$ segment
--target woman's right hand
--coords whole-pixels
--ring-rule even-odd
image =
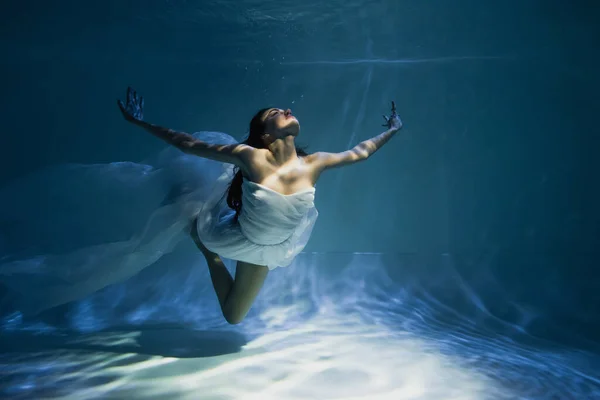
[[[121,100],[117,100],[118,105],[125,119],[130,122],[139,122],[143,120],[143,113],[144,101],[143,97],[138,95],[130,86],[127,90],[126,101],[125,105]]]

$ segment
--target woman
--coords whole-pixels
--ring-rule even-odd
[[[260,110],[251,121],[248,139],[241,143],[211,143],[192,135],[151,124],[143,120],[143,98],[128,87],[126,103],[117,102],[126,120],[144,129],[185,153],[235,166],[236,170],[227,193],[228,210],[219,209],[216,201],[206,201],[196,215],[191,227],[191,236],[207,260],[213,284],[225,319],[233,325],[243,320],[260,290],[270,269],[289,264],[306,245],[318,214],[314,206],[315,185],[322,172],[328,169],[352,164],[367,159],[391,138],[403,126],[392,101],[392,115],[384,118],[388,129],[379,135],[360,143],[352,149],[341,153],[320,152],[307,154],[296,147],[295,140],[300,131],[300,125],[289,109],[268,108]],[[220,256],[237,260],[235,279],[231,277]],[[220,179],[230,178],[231,174],[226,173]]]

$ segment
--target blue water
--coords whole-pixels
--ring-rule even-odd
[[[209,277],[205,264],[198,258],[192,246],[185,246],[126,283],[112,286],[84,300],[44,314],[43,318],[27,322],[14,313],[3,321],[3,392],[11,398],[230,398],[467,399],[567,399],[596,398],[600,393],[597,352],[561,345],[538,334],[539,328],[569,331],[553,325],[544,313],[515,303],[503,287],[489,282],[483,287],[461,275],[448,255],[442,257],[429,270],[412,255],[302,253],[294,265],[271,276],[246,322],[231,328],[224,322],[208,283]],[[476,293],[482,290],[496,294],[486,298]]]
[[[0,328],[0,398],[142,399],[600,399],[600,283],[598,269],[600,235],[596,113],[598,106],[597,8],[585,1],[474,2],[342,1],[166,1],[39,2],[11,0],[2,4],[0,31],[2,86],[0,109],[5,134],[0,135]],[[131,279],[33,316],[19,309],[20,300],[44,284],[45,274],[35,274],[20,287],[10,286],[20,275],[2,269],[3,262],[24,255],[69,252],[84,243],[99,244],[129,236],[125,222],[138,218],[153,199],[128,198],[77,191],[77,182],[30,179],[59,165],[142,162],[165,148],[159,141],[124,124],[114,101],[131,84],[146,96],[146,119],[181,130],[219,130],[241,138],[254,111],[268,105],[292,108],[302,127],[300,142],[311,151],[341,151],[377,134],[390,100],[395,100],[406,127],[369,161],[324,175],[318,184],[316,204],[321,214],[308,247],[289,268],[272,271],[247,320],[230,327],[221,317],[204,261],[189,240]],[[82,208],[74,194],[116,201],[111,213],[80,222],[68,218],[69,210]],[[123,204],[141,204],[128,212]]]

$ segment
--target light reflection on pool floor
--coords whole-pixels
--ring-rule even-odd
[[[9,398],[122,399],[307,399],[440,399],[589,398],[600,393],[598,384],[594,389],[593,379],[565,364],[565,356],[542,354],[523,347],[512,347],[493,342],[451,338],[443,342],[421,339],[410,333],[395,332],[384,326],[367,323],[351,315],[320,314],[289,330],[276,330],[257,337],[245,344],[239,352],[209,357],[167,357],[123,352],[123,346],[135,346],[143,331],[97,333],[63,338],[59,342],[38,336],[37,351],[6,353],[2,356],[2,390]],[[176,329],[155,330],[156,337],[169,341],[169,335],[181,334]],[[66,350],[47,350],[58,345]],[[89,351],[89,344],[97,346],[95,351]],[[140,345],[140,351],[145,351],[147,346]],[[588,394],[580,398],[575,394]]]
[[[599,359],[596,354],[552,345],[532,337],[525,342],[478,320],[458,312],[425,291],[417,291],[418,281],[392,279],[380,263],[356,256],[345,264],[343,273],[334,273],[335,279],[323,276],[309,257],[306,265],[297,265],[269,280],[251,315],[243,324],[233,327],[224,324],[211,297],[198,298],[198,291],[176,298],[177,283],[165,279],[150,279],[169,289],[147,304],[121,308],[119,322],[106,304],[116,291],[130,293],[136,282],[128,282],[130,289],[112,287],[73,308],[72,321],[81,321],[83,312],[88,320],[104,307],[103,318],[125,325],[124,329],[64,331],[50,330],[44,334],[23,324],[4,331],[0,338],[0,393],[10,399],[53,398],[76,399],[196,399],[218,400],[233,399],[297,400],[313,399],[382,400],[592,399],[600,398]],[[200,276],[184,275],[186,285],[195,285],[194,279],[206,281],[205,269],[198,269]],[[164,310],[186,310],[181,316]],[[526,336],[522,327],[515,332]],[[161,324],[180,323],[176,327]]]
[[[256,399],[474,399],[499,397],[486,397],[491,393],[501,393],[492,380],[477,372],[460,366],[450,357],[443,355],[433,347],[411,335],[395,333],[380,326],[363,324],[360,320],[350,320],[344,316],[320,315],[291,330],[277,331],[260,336],[246,344],[239,353],[203,358],[181,358],[154,356],[141,356],[131,353],[92,352],[72,349],[3,356],[4,392],[14,398],[43,398],[56,396],[71,399],[111,398]],[[82,341],[81,337],[63,340],[63,347],[73,347],[80,343],[93,341],[99,346],[103,340],[107,350],[113,345],[135,342],[138,331],[119,334],[92,334]],[[174,332],[166,329],[164,336]]]

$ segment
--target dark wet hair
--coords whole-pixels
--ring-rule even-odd
[[[263,108],[256,113],[250,122],[249,133],[247,139],[242,142],[247,145],[259,149],[265,149],[266,147],[265,143],[262,137],[264,133],[265,124],[263,120],[263,115],[273,108]],[[227,205],[236,212],[235,219],[237,220],[242,208],[242,191],[243,175],[239,167],[235,167],[235,174],[229,186],[227,197]],[[301,157],[308,155],[308,154],[303,148],[297,147],[296,148],[297,155]]]

